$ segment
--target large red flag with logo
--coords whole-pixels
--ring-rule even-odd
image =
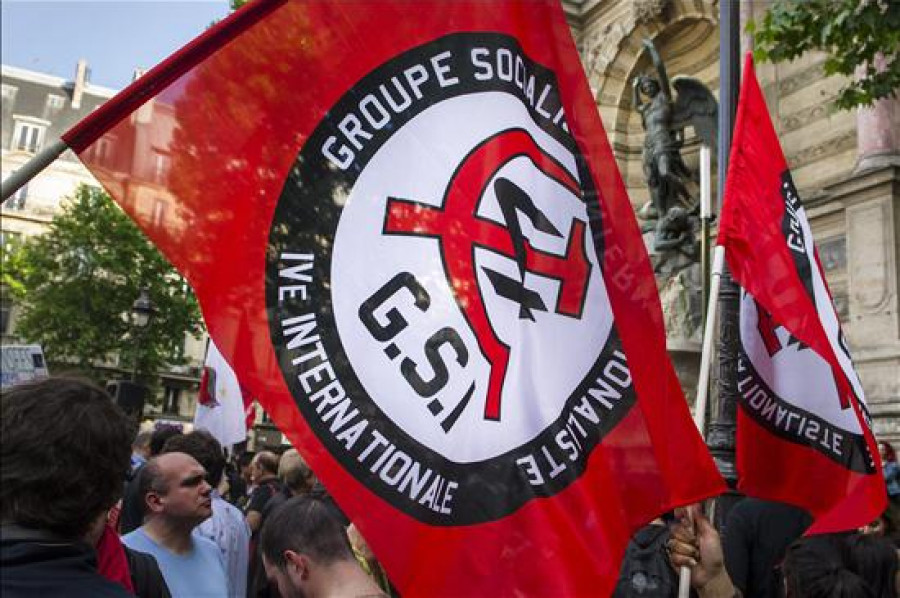
[[[252,3],[162,64],[64,137],[108,190],[193,285],[215,344],[362,532],[403,595],[602,595],[613,588],[623,550],[634,529],[672,507],[718,493],[724,487],[696,431],[667,354],[655,283],[637,226],[560,7],[556,1],[312,1]]]
[[[745,67],[722,210],[719,238],[735,280],[740,284],[740,352],[737,383],[740,397],[737,436],[738,488],[749,495],[791,503],[809,510],[816,518],[809,532],[820,533],[852,529],[874,520],[886,506],[886,492],[863,393],[820,264],[807,217],[791,177],[748,54]]]

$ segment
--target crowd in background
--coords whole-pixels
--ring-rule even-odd
[[[270,451],[226,453],[213,436],[200,430],[184,434],[172,427],[135,435],[134,425],[102,390],[78,379],[54,378],[3,390],[0,418],[2,453],[0,560],[0,593],[4,597],[238,597],[397,596],[396,592],[356,526],[340,510],[299,453],[291,447],[280,455]],[[892,446],[880,444],[890,506],[878,520],[847,533],[802,537],[812,520],[804,510],[746,497],[731,510],[722,536],[696,506],[681,509],[648,525],[634,536],[623,561],[616,597],[675,597],[678,569],[688,567],[694,593],[702,598],[762,597],[817,598],[897,598],[900,542],[900,472]]]

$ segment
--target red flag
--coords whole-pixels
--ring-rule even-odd
[[[212,408],[218,406],[219,404],[215,397],[216,377],[215,371],[212,367],[205,365],[202,370],[201,378],[198,393],[197,401],[199,405]]]
[[[247,388],[242,386],[241,388],[242,398],[244,409],[244,414],[245,428],[248,430],[252,429],[255,424],[256,418],[256,414],[255,401]]]
[[[693,425],[667,354],[656,286],[641,238],[560,6],[555,0],[423,2],[361,0],[253,3],[161,65],[65,137],[100,180],[193,285],[213,339],[235,370],[357,525],[403,595],[601,595],[611,590],[631,531],[667,509],[715,494],[724,487]]]
[[[226,448],[244,441],[247,436],[246,394],[237,377],[213,341],[209,339],[198,395],[198,402],[194,416],[194,428],[207,430]]]
[[[864,398],[817,255],[807,217],[790,175],[748,54],[746,62],[724,198],[719,237],[735,280],[742,286],[740,314],[741,347],[737,382],[740,395],[737,436],[738,488],[749,495],[791,503],[808,510],[816,517],[810,532],[821,533],[855,528],[875,519],[885,509],[886,493]]]

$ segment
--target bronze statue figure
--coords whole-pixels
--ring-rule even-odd
[[[645,136],[643,151],[643,167],[657,221],[654,249],[661,252],[678,248],[694,240],[693,232],[685,224],[687,216],[696,214],[699,207],[699,198],[692,198],[686,183],[695,178],[683,161],[680,151],[684,144],[684,128],[691,124],[702,141],[711,147],[715,147],[717,103],[711,92],[699,80],[688,77],[676,77],[672,83],[677,93],[674,99],[665,67],[652,41],[643,39],[658,76],[642,74],[633,80],[633,105],[641,115]],[[674,207],[679,207],[677,214],[669,214]]]

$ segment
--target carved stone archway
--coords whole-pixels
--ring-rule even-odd
[[[711,0],[618,0],[601,3],[602,13],[585,15],[581,34],[584,62],[593,93],[632,202],[636,209],[648,199],[648,193],[641,168],[641,154],[644,134],[638,113],[632,109],[631,81],[637,75],[652,68],[642,45],[642,38],[653,39],[666,65],[670,78],[679,75],[697,77],[718,95],[718,2]],[[695,164],[699,146],[689,131],[683,155],[689,168]]]

